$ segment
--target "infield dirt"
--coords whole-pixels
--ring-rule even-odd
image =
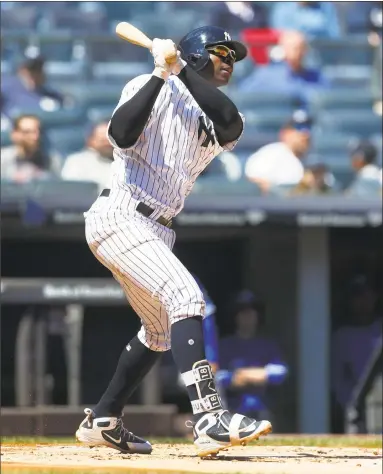
[[[217,459],[200,460],[195,454],[194,447],[189,444],[172,444],[155,445],[152,455],[124,455],[103,447],[90,449],[79,445],[1,445],[1,459],[2,469],[10,474],[42,473],[53,474],[77,473],[86,474],[122,472],[126,473],[167,474],[195,473],[218,474],[325,474],[377,474],[382,472],[382,449],[358,448],[331,448],[296,446],[252,446],[231,448]]]

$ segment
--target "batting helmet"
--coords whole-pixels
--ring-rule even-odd
[[[222,28],[214,26],[205,26],[196,29],[190,32],[181,39],[179,43],[178,48],[181,53],[181,57],[192,67],[197,71],[201,70],[209,63],[209,54],[206,48],[210,46],[218,45],[225,45],[236,52],[236,61],[239,61],[245,58],[247,54],[247,49],[243,44],[237,41],[233,41],[228,33]]]

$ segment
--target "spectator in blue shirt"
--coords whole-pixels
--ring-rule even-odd
[[[41,56],[32,58],[26,58],[19,68],[16,76],[10,76],[2,77],[1,84],[1,113],[8,116],[19,115],[25,111],[32,112],[37,112],[40,110],[46,110],[51,111],[61,107],[64,100],[62,95],[45,85],[46,79],[44,71],[44,60]]]
[[[282,33],[279,44],[282,51],[284,60],[256,68],[251,75],[242,81],[239,85],[239,90],[244,91],[258,93],[264,91],[290,94],[300,100],[304,105],[312,92],[330,86],[319,70],[305,67],[304,62],[307,50],[307,44],[305,38],[301,33],[293,31]]]
[[[299,31],[306,35],[309,39],[318,38],[338,38],[340,35],[340,28],[336,9],[332,2],[320,2],[312,1],[292,2],[289,1],[285,2],[278,2],[272,6],[271,23],[272,28],[282,30],[294,30]]]

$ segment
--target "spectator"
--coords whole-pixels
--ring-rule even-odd
[[[230,410],[243,410],[240,412],[261,420],[261,413],[269,409],[269,405],[266,400],[267,387],[280,384],[285,380],[288,369],[282,359],[280,349],[275,341],[260,334],[264,321],[264,304],[252,293],[245,290],[236,297],[235,312],[236,334],[222,340],[219,349],[220,370],[216,374],[217,381],[226,392],[226,398]]]
[[[36,111],[43,110],[52,111],[62,106],[64,102],[63,97],[57,92],[47,86],[44,70],[44,59],[41,56],[25,59],[20,66],[16,76],[2,77],[1,84],[1,112],[9,116],[21,113],[26,110],[30,112],[36,110]]]
[[[101,189],[108,187],[111,171],[111,165],[113,161],[113,148],[107,138],[108,122],[101,122],[92,126],[86,142],[86,146],[83,150],[68,156],[64,164],[61,175],[62,179],[74,181],[92,181],[98,184]]]
[[[336,9],[332,2],[320,1],[322,2],[311,1],[289,2],[278,2],[273,5],[270,22],[272,28],[279,30],[294,30],[299,31],[305,35],[308,39],[319,38],[338,38],[340,35],[340,27]]]
[[[245,175],[249,180],[258,184],[265,193],[273,186],[286,185],[296,185],[301,182],[304,176],[304,168],[302,161],[309,149],[311,141],[311,120],[305,111],[299,110],[293,114],[291,119],[285,124],[280,133],[280,142],[269,144],[261,148],[249,157],[245,166]]]
[[[374,144],[367,140],[363,140],[358,143],[351,151],[350,155],[351,161],[351,165],[353,169],[356,173],[356,179],[363,179],[368,180],[377,181],[382,185],[382,169],[377,166],[377,150]]]
[[[304,194],[326,194],[330,193],[334,190],[335,186],[335,178],[326,165],[322,164],[317,164],[312,166],[305,170],[304,175],[302,179],[298,184],[292,191],[291,194],[295,195]]]
[[[44,148],[41,131],[41,124],[39,118],[33,115],[22,115],[14,120],[12,126],[11,137],[12,145],[1,149],[1,178],[20,183],[28,182],[35,179],[43,179],[56,176],[60,173],[61,165],[61,158],[57,153],[48,151]]]
[[[307,44],[305,38],[300,32],[289,31],[282,34],[280,38],[279,45],[282,50],[284,60],[257,68],[246,78],[239,85],[240,91],[252,91],[255,93],[261,93],[265,91],[288,93],[304,102],[309,99],[311,92],[323,88],[328,87],[328,83],[318,70],[312,69],[305,67],[304,62],[307,51]]]
[[[379,343],[382,336],[382,318],[377,309],[377,295],[368,279],[365,275],[359,275],[352,279],[349,290],[348,317],[346,324],[340,327],[333,335],[332,388],[336,403],[343,412],[349,402],[353,390],[363,373],[375,348]]]
[[[257,2],[239,1],[233,2],[213,2],[211,10],[211,19],[210,23],[223,28],[223,29],[232,31],[239,32],[246,28],[263,28],[268,26],[267,12],[263,6],[256,3]]]

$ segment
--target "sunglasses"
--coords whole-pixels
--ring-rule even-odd
[[[234,63],[236,60],[236,55],[235,51],[224,45],[218,45],[207,48],[208,52],[216,56],[226,59],[231,59]]]

